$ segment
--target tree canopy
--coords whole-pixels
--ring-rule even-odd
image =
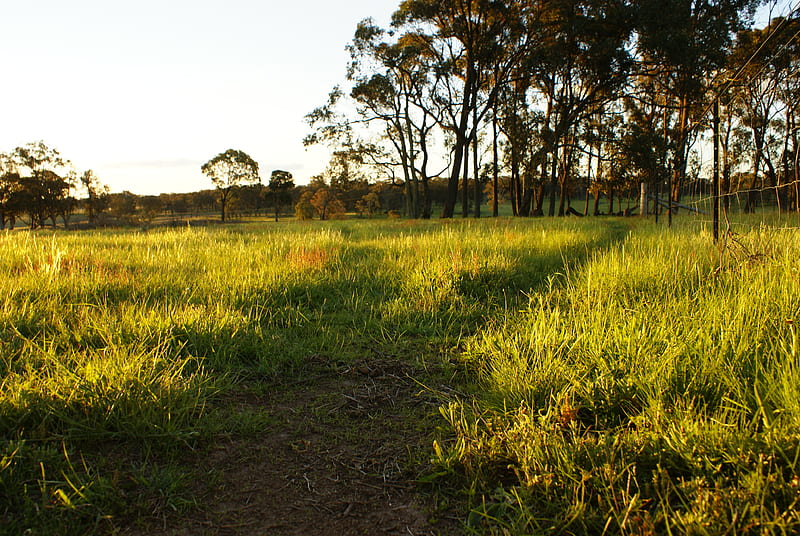
[[[613,212],[614,196],[645,183],[677,203],[696,183],[704,168],[695,151],[705,129],[711,101],[721,94],[731,136],[747,154],[735,161],[732,151],[725,152],[726,174],[752,174],[751,181],[727,182],[728,190],[775,187],[783,205],[797,207],[797,195],[787,187],[793,180],[798,143],[794,126],[798,95],[789,75],[798,57],[796,20],[775,19],[765,30],[752,30],[753,15],[761,0],[473,0],[453,2],[441,0],[402,0],[387,29],[368,19],[359,22],[348,50],[347,79],[330,93],[329,101],[306,117],[313,130],[306,141],[327,143],[341,153],[360,155],[360,163],[404,190],[407,217],[431,217],[430,181],[440,175],[448,183],[440,215],[453,218],[460,198],[462,215],[478,215],[485,196],[511,203],[514,215],[563,214],[576,211],[569,204],[576,191],[586,196],[585,214],[589,212],[588,196],[607,196]],[[749,79],[725,83],[748,65]]]
[[[201,171],[209,177],[218,190],[221,209],[221,221],[225,221],[226,214],[225,209],[233,188],[248,183],[256,183],[260,181],[258,163],[247,154],[239,150],[230,149],[219,154],[201,166]]]

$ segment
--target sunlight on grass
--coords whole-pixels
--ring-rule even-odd
[[[585,264],[569,272],[557,285],[531,295],[528,308],[499,322],[469,342],[464,357],[480,374],[487,393],[476,406],[452,407],[445,413],[459,439],[440,457],[445,466],[460,465],[467,476],[488,489],[505,482],[493,496],[477,495],[473,521],[493,533],[529,534],[552,527],[573,533],[722,533],[735,527],[771,526],[776,532],[797,530],[800,520],[795,510],[800,494],[798,475],[800,452],[800,365],[794,321],[800,314],[800,289],[796,259],[800,257],[797,232],[761,229],[736,238],[736,244],[721,251],[696,232],[637,232],[619,245],[591,255]]]
[[[0,422],[0,508],[11,533],[49,530],[67,520],[81,531],[102,531],[122,516],[138,516],[156,503],[190,508],[194,499],[185,495],[186,473],[168,460],[175,449],[200,448],[231,423],[214,421],[216,399],[248,383],[267,393],[273,385],[304,377],[316,362],[344,363],[376,357],[453,366],[451,387],[442,388],[444,427],[432,447],[434,470],[420,479],[452,495],[469,497],[468,529],[487,534],[658,534],[794,532],[800,525],[795,509],[800,498],[800,343],[796,329],[800,311],[799,232],[752,225],[715,248],[703,222],[682,222],[671,231],[635,220],[499,220],[447,222],[359,221],[171,229],[146,232],[0,233]],[[146,452],[139,465],[101,456],[95,444]],[[262,415],[257,426],[269,427],[270,415]],[[125,497],[141,498],[131,507]]]

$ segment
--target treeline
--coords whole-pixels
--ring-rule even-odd
[[[19,220],[23,220],[31,228],[43,227],[49,222],[55,227],[59,218],[65,227],[69,227],[71,218],[75,211],[82,208],[90,224],[94,224],[97,217],[107,209],[110,198],[107,187],[102,185],[91,169],[79,174],[68,160],[64,159],[56,149],[48,147],[44,142],[38,141],[19,147],[8,153],[0,153],[0,229],[14,228]],[[82,190],[85,197],[80,202],[76,195],[77,190]]]
[[[272,217],[275,211],[275,195],[281,196],[279,203],[281,217],[295,217],[302,220],[317,219],[337,219],[348,215],[366,218],[382,215],[402,216],[404,207],[403,189],[386,182],[355,181],[351,183],[344,189],[328,184],[321,175],[312,178],[308,185],[293,186],[285,191],[277,194],[259,181],[253,184],[232,186],[227,198],[227,219],[262,217]],[[137,225],[150,224],[160,221],[166,222],[215,217],[220,213],[221,205],[220,188],[186,193],[164,193],[157,195],[139,195],[126,191],[107,195],[102,214],[94,220],[105,225]],[[446,179],[435,179],[433,183],[434,198],[439,205],[443,204],[446,193]]]
[[[410,217],[431,218],[435,202],[431,188],[436,176],[445,176],[447,188],[440,215],[450,218],[457,213],[479,215],[486,190],[494,216],[501,200],[508,199],[514,215],[562,215],[576,210],[569,205],[576,193],[586,200],[582,213],[598,213],[598,199],[638,190],[642,182],[653,192],[678,203],[688,190],[709,191],[710,158],[701,159],[701,147],[709,141],[712,102],[720,101],[722,194],[744,197],[744,210],[752,211],[765,194],[781,208],[798,209],[798,156],[797,115],[800,87],[797,76],[800,26],[796,11],[774,19],[765,29],[751,29],[759,0],[403,0],[394,14],[390,28],[382,28],[369,18],[359,24],[349,48],[346,88],[335,87],[327,103],[306,116],[313,129],[305,143],[325,143],[337,149],[328,172],[333,178],[349,170],[366,168],[403,188],[405,211]]]
[[[56,150],[39,140],[0,154],[0,230],[22,226],[34,229],[47,226],[80,227],[165,224],[193,219],[215,219],[225,204],[230,217],[296,216],[301,219],[342,217],[347,213],[369,218],[378,214],[401,215],[403,208],[403,189],[388,182],[370,182],[364,178],[352,178],[345,183],[327,180],[324,176],[313,177],[308,185],[295,186],[289,172],[275,170],[264,184],[256,172],[246,184],[233,181],[215,182],[216,188],[187,193],[164,193],[157,195],[139,195],[126,191],[112,194],[91,170],[80,173]],[[437,202],[443,202],[446,188],[444,181],[439,181],[433,188]]]

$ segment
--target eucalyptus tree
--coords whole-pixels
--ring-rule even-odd
[[[62,216],[65,225],[68,225],[68,218],[77,203],[71,193],[75,183],[75,178],[69,161],[63,158],[57,150],[48,146],[42,140],[18,147],[3,158],[7,187],[6,194],[8,198],[6,202],[13,210],[13,214],[28,214],[31,228],[42,227],[49,218],[55,227],[57,217]]]
[[[9,154],[0,153],[0,230],[6,229],[6,224],[12,228],[14,227],[18,209],[15,205],[15,194],[19,187],[19,182],[20,176]]]
[[[465,156],[470,143],[475,140],[480,126],[494,106],[499,92],[524,54],[526,43],[523,30],[524,13],[528,8],[528,2],[505,0],[403,0],[393,17],[393,26],[423,37],[420,42],[425,44],[424,54],[435,62],[437,71],[445,74],[443,79],[445,83],[439,95],[440,102],[445,105],[442,127],[452,135],[451,163],[446,195],[441,217],[448,218],[453,217],[463,167],[467,164]]]
[[[765,186],[762,170],[763,164],[766,177],[774,184],[777,179],[776,171],[769,145],[771,134],[776,119],[783,116],[784,107],[777,89],[782,83],[781,79],[786,73],[774,62],[775,46],[769,46],[777,41],[771,38],[773,31],[768,27],[762,30],[756,29],[739,31],[732,57],[732,68],[736,68],[738,76],[733,82],[734,110],[741,125],[739,134],[750,139],[748,144],[752,149],[749,156],[752,167],[751,181],[747,189],[745,212],[752,212],[755,208],[755,188]]]
[[[800,214],[800,141],[797,134],[800,129],[800,122],[797,117],[800,112],[800,78],[794,75],[783,76],[782,83],[778,89],[781,99],[785,105],[785,116],[783,124],[785,133],[784,144],[781,161],[787,196],[793,205],[795,210]],[[786,73],[797,73],[800,69],[800,18],[795,15],[793,19],[787,20],[786,28],[792,36],[788,39],[783,39],[784,46],[781,51],[780,66]]]
[[[306,115],[307,122],[317,130],[305,139],[306,144],[324,142],[334,149],[331,166],[345,156],[354,164],[371,166],[387,175],[393,183],[401,185],[405,192],[407,217],[430,217],[431,205],[429,190],[432,132],[439,124],[441,109],[435,96],[442,79],[442,72],[432,69],[430,58],[425,56],[426,37],[411,32],[401,34],[381,28],[371,19],[365,19],[358,24],[353,40],[347,47],[351,57],[347,72],[347,80],[351,87],[349,94],[337,87],[331,93],[327,104]],[[354,118],[340,111],[343,99],[353,104],[356,114]],[[395,171],[399,167],[403,182],[398,183]]]
[[[404,44],[401,40],[392,43],[384,41],[387,32],[374,24],[372,20],[367,19],[359,23],[352,44],[348,47],[352,59],[347,78],[354,84],[351,94],[363,122],[380,122],[385,139],[391,144],[398,159],[402,171],[406,198],[406,215],[415,218],[419,216],[419,184],[415,164],[417,144],[411,126],[412,89],[419,83],[417,79],[425,75],[416,67],[422,63],[416,61],[417,49],[412,41],[406,39]]]
[[[778,18],[762,29],[742,30],[738,34],[730,68],[731,82],[730,96],[733,104],[732,109],[740,124],[739,135],[746,138],[752,171],[746,197],[745,212],[753,212],[755,205],[757,188],[774,188],[780,209],[784,207],[787,192],[783,185],[789,176],[790,160],[797,151],[797,136],[793,125],[798,104],[796,92],[786,90],[797,84],[792,80],[796,74],[798,55],[798,35],[800,31],[800,22],[795,19]]]
[[[570,162],[581,149],[579,142],[583,125],[603,110],[606,104],[618,99],[628,80],[633,63],[630,46],[633,24],[632,3],[628,0],[539,0],[534,2],[536,9],[529,25],[533,43],[527,60],[532,77],[532,83],[539,95],[538,103],[543,110],[543,123],[541,129],[543,148],[548,156],[541,166],[549,162],[550,188],[549,215],[556,215],[556,197],[560,197],[558,215],[563,215],[573,167]]]
[[[79,181],[86,191],[87,197],[84,203],[84,207],[88,222],[91,225],[97,222],[97,217],[108,205],[109,190],[108,186],[102,184],[96,175],[92,170],[88,170],[80,176]]]
[[[655,77],[663,95],[662,111],[671,125],[666,131],[668,136],[668,158],[672,167],[670,199],[678,201],[685,180],[691,137],[697,133],[695,126],[703,120],[697,113],[704,111],[707,97],[714,86],[716,75],[726,66],[736,32],[750,24],[754,13],[761,0],[638,0],[637,5],[637,44],[642,75]]]
[[[640,72],[631,79],[628,94],[622,99],[625,121],[620,133],[621,148],[628,166],[640,183],[644,183],[656,196],[660,195],[661,182],[665,182],[669,167],[668,157],[670,152],[668,149],[670,141],[668,134],[670,119],[667,97],[663,93],[658,76],[651,70],[645,74]]]
[[[275,222],[278,222],[279,213],[281,205],[285,202],[289,191],[295,187],[293,176],[290,172],[281,170],[273,170],[269,179],[268,188],[273,198]]]
[[[235,187],[245,184],[252,184],[260,181],[258,164],[249,155],[239,150],[230,149],[219,154],[201,166],[201,171],[210,178],[217,189],[221,208],[221,221],[225,222],[226,212],[226,206],[232,191]]]

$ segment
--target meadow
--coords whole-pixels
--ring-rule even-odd
[[[796,333],[800,310],[800,231],[744,221],[721,245],[714,245],[706,223],[682,217],[671,230],[637,219],[280,222],[166,229],[69,232],[7,232],[0,235],[0,497],[0,534],[109,534],[164,523],[207,507],[190,483],[207,477],[183,461],[187,452],[204,455],[226,438],[269,434],[275,415],[229,403],[233,398],[279,391],[300,397],[309,378],[372,360],[405,364],[419,387],[436,403],[425,407],[430,418],[409,415],[404,425],[421,433],[423,447],[404,462],[430,518],[457,517],[459,534],[787,534],[799,531],[800,472],[800,343]]]

